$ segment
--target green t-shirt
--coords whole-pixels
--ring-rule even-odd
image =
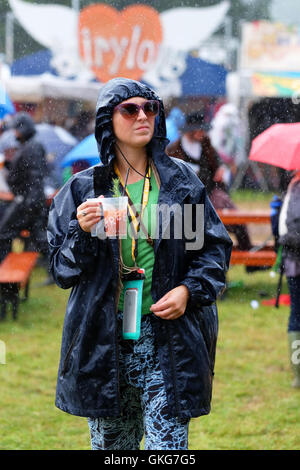
[[[152,275],[155,257],[153,247],[148,243],[142,230],[140,230],[138,241],[138,255],[136,261],[137,265],[145,270],[145,278],[143,287],[142,308],[142,314],[146,314],[150,313],[150,306],[154,303],[151,295]],[[148,203],[143,215],[143,222],[146,227],[149,234],[153,237],[155,233],[155,229],[156,215],[154,210],[151,210],[151,206],[158,203],[159,189],[152,171],[151,174],[151,190],[149,193]],[[127,238],[121,238],[121,244],[123,261],[126,266],[133,267],[134,263],[132,257],[132,242],[131,231],[128,220],[127,227]],[[127,190],[132,201],[138,212],[140,213],[144,179],[142,179],[137,182],[127,185]],[[124,295],[122,290],[119,302],[119,310],[123,310]]]

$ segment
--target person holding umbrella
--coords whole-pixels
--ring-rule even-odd
[[[215,302],[225,285],[225,274],[229,265],[232,242],[209,200],[203,184],[184,162],[169,157],[164,153],[167,142],[164,107],[158,95],[143,83],[124,78],[114,78],[101,87],[97,105],[95,132],[101,163],[73,175],[54,198],[49,214],[48,235],[51,271],[56,282],[61,288],[72,288],[65,317],[56,393],[56,406],[66,412],[88,418],[93,450],[138,450],[145,432],[145,449],[188,449],[188,426],[191,418],[209,413],[210,407],[218,322]],[[166,218],[160,217],[150,223],[152,209],[175,207],[182,207],[186,204],[195,209],[201,204],[204,211],[204,221],[198,229],[204,231],[204,244],[193,249],[186,247],[186,237],[176,238],[173,232],[163,237]],[[134,223],[133,237],[91,237],[91,228],[100,221],[99,207],[106,198],[113,196],[115,189],[128,195],[128,224]],[[140,330],[134,339],[126,339],[127,319],[140,323]],[[188,226],[196,225],[195,210]],[[130,291],[128,287],[132,281],[139,284]]]
[[[283,248],[283,261],[284,271],[287,278],[287,282],[290,295],[290,313],[288,323],[288,341],[290,362],[293,373],[292,387],[300,388],[300,170],[298,170],[289,184],[287,192],[280,212],[279,225],[279,243]]]

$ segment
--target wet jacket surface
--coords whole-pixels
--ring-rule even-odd
[[[96,121],[96,133],[102,164],[95,166],[73,176],[55,197],[49,215],[48,235],[51,271],[58,285],[65,289],[71,288],[64,323],[56,395],[56,406],[69,413],[89,417],[120,416],[120,397],[116,311],[119,274],[119,243],[117,239],[100,240],[81,230],[76,217],[76,208],[88,198],[103,195],[107,197],[112,195],[113,159],[111,122],[108,116],[115,105],[132,96],[157,97],[152,91],[130,80],[116,79],[113,84],[103,88],[99,98]],[[194,417],[209,413],[212,390],[212,383],[218,327],[218,317],[215,301],[225,284],[225,273],[229,264],[232,242],[207,197],[205,188],[193,171],[182,161],[168,157],[164,151],[166,143],[164,114],[162,104],[154,136],[150,144],[152,158],[160,179],[159,204],[204,204],[204,249],[186,251],[185,239],[176,239],[172,234],[170,239],[164,238],[162,231],[163,220],[158,226],[158,235],[154,242],[155,263],[153,271],[151,294],[155,302],[171,289],[181,284],[188,286],[190,295],[186,311],[181,317],[175,320],[163,320],[150,313],[166,389],[170,416]]]

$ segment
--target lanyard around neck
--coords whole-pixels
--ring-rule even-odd
[[[138,235],[142,221],[143,214],[144,210],[148,203],[149,197],[150,188],[151,168],[149,164],[144,178],[141,205],[141,213],[139,214],[132,203],[128,205],[128,214],[129,220],[133,227],[134,231],[134,236],[132,239],[132,258],[135,265],[138,252]],[[131,201],[129,193],[127,187],[125,187],[122,177],[118,168],[116,162],[114,162],[114,170],[120,181],[121,188],[126,191],[126,193],[130,201]]]

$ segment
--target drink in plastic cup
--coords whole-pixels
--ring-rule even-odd
[[[113,237],[117,236],[122,237],[127,237],[127,211],[128,199],[126,195],[121,197],[105,198],[98,198],[97,201],[101,203],[104,217],[104,221],[100,220],[92,229],[91,232],[92,236],[98,236],[99,238],[103,238],[103,235],[109,237]]]
[[[104,218],[104,223],[106,235],[109,237],[119,235],[117,236],[125,237],[127,233],[127,211],[128,199],[126,195],[125,197],[102,198],[101,203],[103,208]]]

